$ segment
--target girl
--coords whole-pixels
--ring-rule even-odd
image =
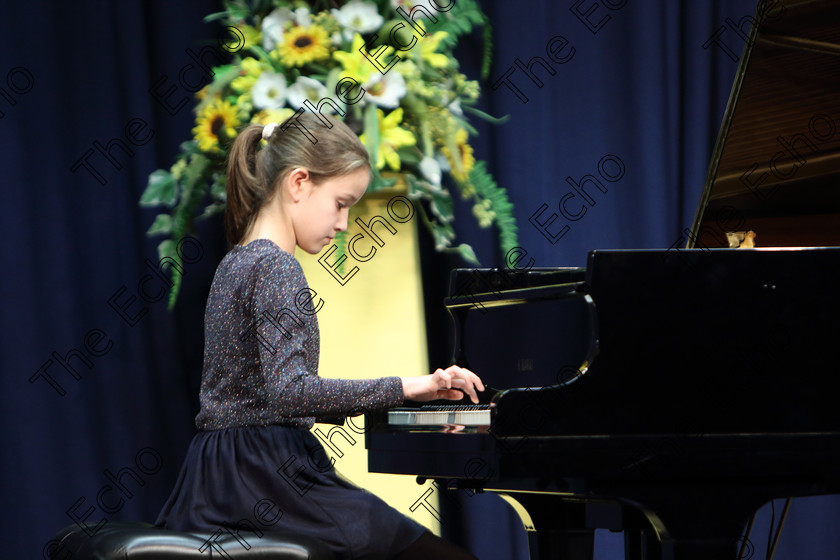
[[[362,197],[372,176],[367,153],[358,138],[342,121],[328,117],[329,127],[309,112],[285,130],[275,124],[247,126],[235,140],[229,158],[225,223],[230,250],[219,265],[207,300],[205,320],[205,351],[197,429],[175,487],[156,524],[175,530],[212,532],[252,517],[256,503],[268,498],[283,512],[274,528],[306,534],[326,542],[340,559],[469,559],[474,557],[437,537],[369,493],[349,483],[324,463],[325,451],[309,430],[317,419],[341,416],[356,410],[371,410],[397,406],[407,399],[419,401],[468,397],[477,402],[476,390],[485,390],[478,376],[456,365],[421,377],[343,380],[318,377],[319,331],[311,299],[298,297],[309,290],[302,269],[293,255],[296,245],[312,255],[321,251],[348,223],[348,209]],[[297,462],[284,478],[277,471],[292,458],[313,458],[313,450],[322,460]]]

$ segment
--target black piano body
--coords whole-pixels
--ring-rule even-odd
[[[737,558],[736,544],[752,512],[772,498],[840,492],[840,412],[834,391],[835,345],[840,339],[840,298],[830,297],[840,276],[840,247],[796,250],[687,249],[591,252],[583,282],[477,293],[448,300],[459,334],[460,361],[482,372],[487,384],[498,389],[491,398],[491,427],[422,427],[395,429],[380,415],[371,415],[367,438],[370,471],[419,475],[440,480],[448,486],[498,492],[522,507],[526,525],[534,528],[532,548],[542,559],[591,550],[592,528],[637,529],[654,538],[628,546],[660,551],[663,558]],[[539,342],[501,347],[481,343],[481,329],[488,323],[500,329],[495,313],[510,323],[507,331],[532,332]],[[578,332],[597,332],[597,340],[551,341],[565,317],[578,317]],[[546,307],[566,305],[569,312],[528,325]],[[500,271],[459,270],[452,275],[457,284],[477,275],[499,275]],[[586,369],[568,366],[582,354]],[[530,376],[541,384],[516,383]],[[562,347],[571,359],[560,358]]]
[[[591,558],[594,527],[625,530],[628,559],[738,559],[744,526],[759,507],[773,498],[840,493],[840,408],[836,404],[837,346],[840,340],[840,138],[831,125],[840,122],[840,12],[832,0],[787,0],[760,4],[730,99],[693,228],[668,249],[591,251],[585,269],[489,269],[453,271],[447,306],[455,325],[453,361],[476,371],[491,388],[484,396],[490,411],[490,426],[393,426],[386,413],[369,415],[366,441],[370,471],[417,475],[456,488],[497,492],[516,508],[528,529],[532,558]],[[779,136],[799,150],[780,156]],[[812,124],[816,140],[795,135]]]

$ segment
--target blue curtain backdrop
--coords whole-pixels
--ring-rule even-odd
[[[200,227],[200,244],[184,244],[183,289],[175,311],[166,311],[165,300],[147,303],[138,297],[138,283],[156,281],[156,240],[144,237],[154,213],[136,206],[150,172],[169,165],[192,126],[191,103],[179,110],[176,104],[189,94],[177,80],[180,72],[203,47],[216,45],[217,27],[202,23],[202,16],[220,9],[217,1],[87,0],[72,3],[35,1],[5,3],[0,28],[4,41],[0,62],[0,154],[4,202],[0,207],[5,273],[0,276],[5,302],[1,307],[0,484],[4,557],[49,558],[51,535],[77,517],[93,527],[101,520],[153,520],[170,490],[192,434],[203,346],[203,307],[213,272],[226,247],[218,219]],[[490,79],[483,83],[485,111],[510,118],[502,127],[482,126],[475,147],[514,201],[521,245],[538,266],[584,265],[588,249],[664,247],[672,245],[692,220],[737,63],[719,46],[702,47],[729,17],[734,22],[754,12],[754,0],[549,0],[514,2],[485,1],[494,33],[494,62]],[[477,495],[446,507],[444,531],[485,559],[527,559],[524,532],[510,510],[494,495]],[[829,558],[839,555],[837,498],[796,499],[777,554],[778,559]],[[424,241],[424,277],[430,333],[448,329],[441,305],[449,266],[463,264],[431,252]],[[458,229],[485,265],[502,265],[491,231],[475,228],[469,206],[458,204]],[[482,40],[476,35],[461,48],[466,73],[477,78]],[[604,533],[598,540],[597,558],[621,558],[621,537]],[[601,183],[567,202],[567,216],[560,215],[558,204],[587,174]],[[762,556],[771,511],[763,509],[753,536],[755,558]],[[449,339],[430,335],[430,354],[434,365],[448,361]],[[148,92],[156,84],[172,91],[168,108]],[[737,54],[744,47],[737,34],[724,32],[720,39]],[[546,60],[549,67],[533,66],[533,80],[516,64],[529,65],[535,56]],[[125,492],[102,494],[107,512],[96,497],[108,487],[122,484]]]

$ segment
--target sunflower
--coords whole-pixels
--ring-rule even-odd
[[[201,110],[196,119],[196,125],[192,132],[201,150],[207,152],[218,150],[221,138],[229,139],[236,136],[236,127],[240,124],[236,108],[227,101],[214,99]]]
[[[324,29],[316,25],[307,27],[299,26],[293,28],[283,35],[283,40],[277,47],[276,51],[282,63],[287,66],[301,66],[307,63],[329,57],[329,37]]]
[[[441,149],[451,165],[451,173],[455,179],[461,182],[466,182],[470,171],[474,168],[475,160],[473,153],[473,148],[467,143],[468,135],[467,131],[463,128],[459,128],[454,139],[454,150],[450,148],[451,143],[447,142]]]

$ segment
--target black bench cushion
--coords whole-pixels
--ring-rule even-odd
[[[324,543],[315,539],[291,533],[275,532],[261,532],[261,536],[249,530],[235,532],[222,529],[213,534],[175,532],[140,523],[124,523],[111,521],[91,536],[75,525],[66,528],[55,537],[63,546],[57,546],[51,560],[168,560],[220,558],[259,560],[334,560],[334,556]]]

